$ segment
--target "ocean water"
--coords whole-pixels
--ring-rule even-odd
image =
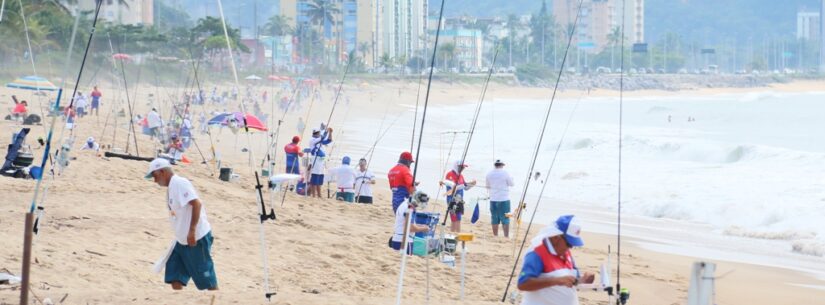
[[[623,215],[649,221],[665,221],[671,225],[699,226],[726,242],[756,243],[752,251],[759,252],[760,246],[776,248],[788,253],[814,258],[825,257],[825,119],[825,92],[794,94],[770,92],[695,97],[691,96],[644,98],[626,98],[623,105],[621,189]],[[540,179],[531,181],[527,192],[528,212],[533,209],[543,183],[548,183],[536,220],[545,224],[566,210],[607,215],[615,214],[618,200],[619,160],[618,98],[577,98],[556,100],[535,168],[541,175]],[[476,179],[482,184],[495,159],[503,159],[517,183],[511,193],[514,202],[522,192],[533,152],[549,100],[494,100],[485,103],[466,160],[470,166],[464,173],[469,180]],[[432,198],[438,191],[437,183],[449,163],[460,158],[468,135],[447,132],[469,130],[476,101],[468,101],[461,106],[430,105],[419,160],[418,179]],[[413,115],[410,109],[378,145],[371,167],[380,176],[393,165],[401,151],[409,148]],[[342,141],[356,142],[353,155],[363,154],[375,140],[381,120],[355,121]],[[486,190],[477,187],[464,196],[471,202],[486,195]],[[547,173],[556,147],[560,147],[555,167]],[[648,231],[637,230],[638,234],[656,235],[654,227]],[[382,121],[385,128],[393,118],[389,117]],[[569,119],[569,129],[563,133]]]

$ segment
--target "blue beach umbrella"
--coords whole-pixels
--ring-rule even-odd
[[[56,91],[58,88],[53,84],[46,79],[38,76],[26,76],[24,77],[15,79],[13,82],[6,84],[6,87],[13,88],[23,89],[25,90]]]

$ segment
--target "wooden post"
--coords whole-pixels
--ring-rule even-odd
[[[31,213],[26,213],[25,216],[24,245],[23,249],[22,276],[20,300],[20,305],[28,305],[28,298],[30,283],[30,274],[31,250],[33,234],[32,227],[33,229],[34,215]]]

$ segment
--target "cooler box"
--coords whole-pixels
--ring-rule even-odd
[[[439,241],[440,240],[429,237],[424,238],[418,237],[413,237],[413,243],[412,254],[418,256],[423,257],[429,254],[433,254],[437,253]]]
[[[430,230],[426,232],[419,232],[415,233],[415,237],[423,238],[426,237],[433,237],[435,233],[435,229],[439,223],[440,213],[422,212],[416,212],[414,222],[415,224],[426,225],[430,227]]]
[[[219,177],[220,180],[228,182],[230,180],[232,173],[232,168],[228,168],[224,167],[225,168],[220,168],[220,172]]]

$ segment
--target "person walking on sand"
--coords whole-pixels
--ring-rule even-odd
[[[412,174],[410,171],[411,164],[415,162],[411,153],[409,152],[403,152],[400,156],[397,164],[389,170],[388,175],[389,185],[392,192],[392,203],[393,213],[397,212],[399,206],[415,192],[415,187],[418,183],[414,183]]]
[[[531,241],[531,249],[524,257],[522,270],[518,279],[518,289],[523,291],[522,305],[579,305],[576,286],[580,283],[589,284],[594,282],[595,275],[589,272],[581,273],[572,256],[570,250],[574,247],[580,247],[584,245],[580,235],[581,227],[576,217],[572,215],[560,216],[554,223],[544,228]]]
[[[347,155],[342,158],[342,165],[332,170],[331,173],[335,176],[335,180],[337,185],[336,200],[339,200],[351,203],[355,202],[355,189],[356,171],[350,166],[351,160]]]
[[[164,281],[175,290],[180,290],[187,285],[191,277],[198,290],[218,290],[217,278],[211,254],[211,250],[213,242],[212,229],[207,217],[206,210],[191,182],[187,179],[174,174],[170,163],[166,159],[158,158],[150,162],[149,170],[145,176],[146,179],[153,179],[155,183],[163,187],[167,187],[167,207],[170,213],[170,219],[176,242],[166,260]]]
[[[75,106],[78,118],[80,118],[84,117],[87,113],[86,114],[87,100],[85,96],[84,96],[82,92],[78,92],[78,96],[76,97],[74,106]]]
[[[152,108],[150,112],[147,115],[147,126],[150,130],[150,137],[154,138],[157,137],[159,138],[161,133],[161,128],[163,124],[160,116],[155,108]]]
[[[499,224],[501,224],[503,229],[503,234],[505,238],[509,238],[509,225],[510,219],[505,215],[511,212],[509,193],[509,188],[514,186],[513,180],[507,171],[504,170],[505,163],[500,160],[496,160],[494,164],[495,168],[488,173],[486,177],[486,186],[488,190],[490,199],[490,208],[492,229],[494,236],[498,236],[498,232]]]
[[[301,139],[297,135],[292,138],[291,143],[287,144],[284,149],[286,156],[286,165],[285,169],[287,174],[300,174],[300,158],[304,155],[301,149],[299,144]]]
[[[94,112],[95,116],[99,116],[100,99],[102,95],[97,86],[94,86],[91,95],[92,100],[90,113]]]
[[[358,203],[371,204],[373,203],[373,199],[371,187],[376,183],[374,174],[368,170],[367,165],[367,161],[365,158],[361,158],[358,165],[358,169],[356,173],[355,186],[355,201]]]
[[[468,183],[465,179],[462,173],[464,169],[469,166],[461,160],[458,160],[454,162],[453,168],[446,174],[445,180],[451,182],[454,186],[447,185],[446,188],[447,202],[454,208],[451,208],[449,214],[451,221],[451,232],[461,232],[461,222],[464,211],[464,190],[468,190],[478,183],[474,180]]]
[[[310,184],[308,196],[321,198],[321,187],[324,181],[324,166],[326,154],[323,149],[323,146],[328,145],[332,142],[332,128],[326,128],[326,132],[322,133],[320,129],[313,129],[312,139],[310,139],[310,154],[308,167],[308,171],[310,174]]]

